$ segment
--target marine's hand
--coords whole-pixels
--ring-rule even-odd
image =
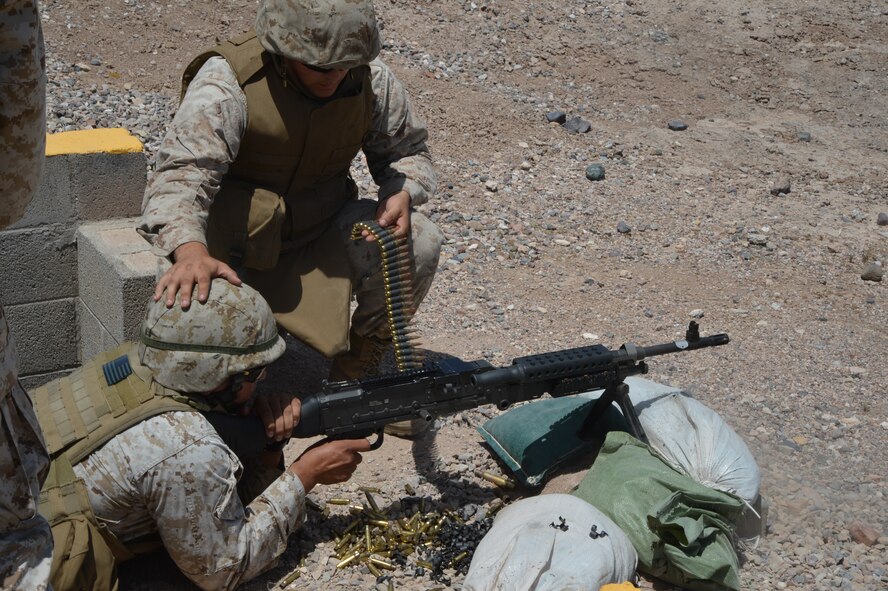
[[[153,295],[154,301],[159,301],[162,297],[166,297],[166,307],[173,307],[178,292],[181,308],[186,309],[190,306],[195,284],[197,285],[197,298],[200,303],[206,302],[210,287],[211,279],[218,277],[223,277],[233,285],[240,286],[242,282],[234,270],[226,264],[210,256],[205,245],[199,242],[189,242],[179,246],[173,253],[174,265],[159,279]]]
[[[401,191],[382,201],[377,208],[376,215],[377,221],[381,227],[394,227],[394,234],[398,237],[406,237],[410,229],[410,205],[411,199],[409,194],[405,191]],[[364,235],[368,241],[374,239],[365,230]]]
[[[366,439],[344,440],[324,441],[309,448],[289,467],[290,471],[298,476],[307,492],[319,484],[333,484],[343,482],[350,478],[362,460],[361,452],[370,451],[371,443]]]
[[[294,427],[299,423],[301,407],[300,399],[290,395],[281,393],[261,394],[256,397],[253,404],[252,413],[259,417],[266,430],[266,435],[275,441],[280,441],[291,437]]]

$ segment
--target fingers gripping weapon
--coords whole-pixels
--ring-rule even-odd
[[[322,392],[307,397],[302,400],[301,418],[293,434],[298,437],[325,435],[334,438],[355,438],[379,434],[373,449],[382,444],[384,425],[402,420],[420,418],[430,422],[435,416],[492,404],[503,410],[515,403],[535,399],[548,392],[554,398],[604,388],[604,393],[592,407],[579,435],[589,437],[592,427],[613,402],[619,405],[633,435],[646,442],[646,437],[628,395],[628,386],[624,383],[625,377],[648,373],[646,358],[728,344],[729,336],[723,333],[701,338],[696,322],[691,322],[684,339],[643,348],[627,343],[616,351],[597,345],[557,351],[518,358],[508,366],[496,368],[484,360],[468,362],[453,358],[428,363],[421,369],[354,381],[326,383]]]

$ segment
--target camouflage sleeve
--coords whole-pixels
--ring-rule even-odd
[[[226,59],[217,56],[209,59],[202,67],[190,85],[186,94],[157,153],[156,168],[147,185],[142,207],[142,216],[137,231],[153,244],[155,255],[168,256],[179,246],[187,242],[200,242],[206,244],[205,233],[209,208],[229,165],[236,156],[246,129],[247,115],[246,99]]]
[[[287,470],[245,508],[237,495],[237,483],[241,473],[241,464],[232,451],[215,435],[199,440],[159,463],[145,474],[138,485],[166,549],[179,568],[194,584],[203,589],[223,590],[232,589],[269,568],[285,549],[289,535],[298,528],[304,519],[304,489],[298,478]]]
[[[36,0],[13,0],[3,3],[0,12],[0,229],[20,220],[40,181],[45,153],[45,86],[44,47],[38,7]]]
[[[383,199],[403,189],[410,193],[412,205],[419,205],[428,201],[436,189],[436,178],[426,141],[428,134],[424,123],[412,109],[405,90],[389,68],[377,58],[370,64],[373,90],[376,96],[373,125],[372,129],[365,139],[363,146],[371,174],[379,187],[379,198]]]

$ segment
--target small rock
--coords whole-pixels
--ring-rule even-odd
[[[588,180],[593,181],[599,181],[605,179],[605,170],[603,165],[599,164],[590,164],[585,170],[585,175]]]
[[[546,114],[546,118],[548,122],[552,123],[553,122],[560,124],[564,124],[566,120],[566,113],[561,111],[551,111]]]
[[[531,169],[531,163],[525,160],[521,162],[520,166],[521,170],[527,171]]]
[[[498,186],[497,182],[492,180],[488,180],[485,184],[485,187],[488,191],[493,192],[497,192],[498,190]]]
[[[763,246],[767,246],[767,236],[760,234],[752,233],[747,234],[747,240],[750,245]]]
[[[667,125],[669,130],[676,131],[682,131],[686,130],[688,126],[682,120],[678,119],[675,119],[668,121]]]
[[[798,140],[804,142],[810,142],[812,137],[810,132],[804,131],[800,131],[797,135]]]
[[[588,133],[591,129],[591,124],[579,117],[574,117],[564,123],[564,128],[570,133]]]
[[[582,337],[587,340],[595,340],[599,338],[598,335],[591,333],[584,333],[583,332]]]
[[[854,522],[849,528],[849,532],[852,540],[867,546],[874,546],[880,537],[880,532],[873,528],[865,524],[858,522]]]
[[[554,242],[556,245],[563,246],[570,246],[570,241],[563,239],[555,239]]]
[[[883,280],[884,270],[881,265],[874,262],[868,263],[861,274],[861,280],[870,281],[879,282]]]
[[[701,309],[693,309],[688,315],[692,318],[699,319],[704,317],[704,311]]]
[[[777,178],[769,192],[773,195],[788,194],[791,190],[791,179],[787,176],[784,175]]]
[[[618,232],[623,234],[627,234],[631,232],[631,227],[624,221],[620,220],[617,225],[617,230]]]
[[[885,226],[888,225],[888,213],[882,212],[881,211],[878,215],[877,220],[877,225],[881,226]]]

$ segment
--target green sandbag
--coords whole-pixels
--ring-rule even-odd
[[[614,405],[607,409],[586,439],[579,438],[578,433],[596,400],[587,396],[581,395],[535,401],[525,405],[516,407],[476,428],[491,448],[512,471],[522,485],[532,487],[541,486],[548,474],[564,462],[594,449],[608,431],[627,428],[622,416]]]
[[[733,544],[733,529],[745,505],[739,498],[700,484],[669,466],[656,452],[626,433],[612,432],[607,437],[592,468],[572,494],[590,503],[607,515],[628,535],[638,554],[639,570],[666,581],[696,591],[736,591],[740,589],[738,560]]]

